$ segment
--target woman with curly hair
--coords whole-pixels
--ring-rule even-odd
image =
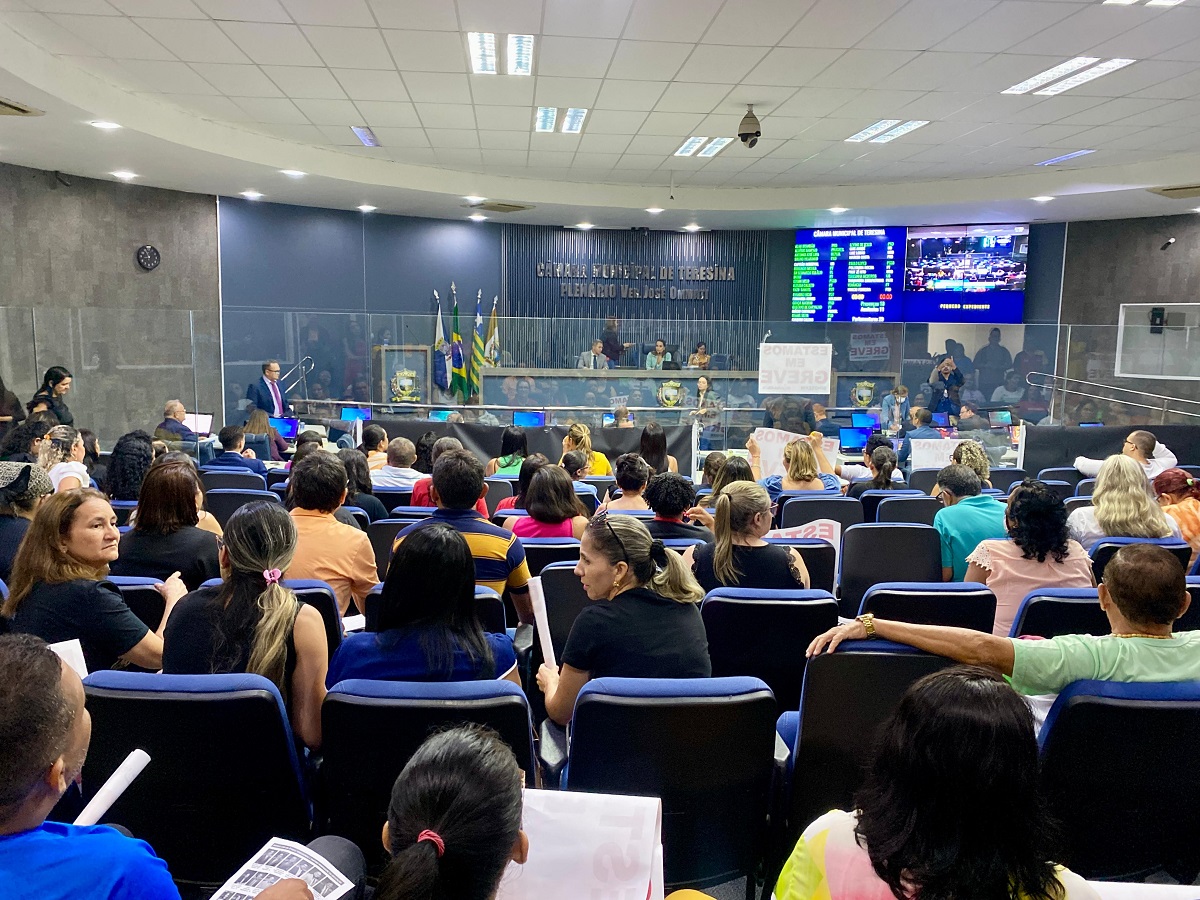
[[[110,456],[103,488],[111,500],[138,500],[144,478],[154,460],[153,441],[149,434],[143,431],[134,431],[121,436],[117,441]]]
[[[1181,537],[1179,525],[1154,502],[1143,466],[1131,457],[1113,454],[1104,461],[1096,477],[1092,506],[1078,509],[1071,513],[1067,522],[1070,535],[1088,551],[1104,537],[1128,537],[1151,538]]]
[[[1050,586],[1061,588],[1095,587],[1090,558],[1083,547],[1068,535],[1066,508],[1063,502],[1045,483],[1032,479],[1027,479],[1010,493],[1005,520],[1009,538],[983,541],[968,555],[965,581],[986,584],[996,596],[997,604],[993,634],[1007,637],[1023,598],[1031,591]]]
[[[952,451],[951,458],[953,462],[967,467],[973,470],[979,477],[982,487],[987,488],[993,487],[990,481],[990,460],[982,444],[976,440],[966,439],[961,441]]]
[[[1152,486],[1161,508],[1179,527],[1182,536],[1192,548],[1189,570],[1194,566],[1200,553],[1200,482],[1187,471],[1179,468],[1170,468],[1153,478]]]

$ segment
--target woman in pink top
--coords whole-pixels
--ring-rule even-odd
[[[1003,540],[984,540],[967,557],[968,566],[965,581],[986,584],[996,596],[997,604],[993,634],[1007,637],[1022,601],[1033,590],[1044,588],[1086,588],[1095,586],[1090,557],[1078,542],[1068,537],[1067,514],[1063,501],[1044,484],[1034,480],[1028,480],[1011,491],[1006,518],[1009,539]]]
[[[573,483],[566,470],[560,467],[546,465],[536,470],[525,494],[525,506],[528,516],[507,518],[504,526],[520,537],[562,537],[580,539],[589,522],[584,509],[576,494]]]

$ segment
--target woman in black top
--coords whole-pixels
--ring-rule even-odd
[[[11,429],[0,442],[0,460],[6,461],[37,464],[41,442],[52,426],[40,414]]]
[[[121,537],[118,559],[111,564],[110,570],[113,575],[165,578],[172,572],[179,572],[188,591],[194,591],[206,580],[220,576],[216,535],[197,527],[203,493],[200,479],[194,467],[184,462],[168,461],[151,466],[142,484],[134,529]]]
[[[131,501],[138,500],[144,479],[154,460],[153,439],[145,432],[139,430],[122,435],[115,444],[109,459],[104,482],[101,486],[112,500]]]
[[[754,482],[736,482],[725,487],[717,501],[714,524],[715,543],[689,547],[684,555],[701,587],[708,592],[723,586],[758,589],[805,589],[809,587],[809,576],[801,555],[792,547],[768,544],[762,537],[771,530],[774,508],[765,488]]]
[[[0,462],[0,581],[10,582],[13,562],[20,544],[44,497],[54,493],[52,484],[46,472],[38,465],[9,462]]]
[[[893,473],[897,467],[898,461],[895,451],[889,446],[878,446],[872,452],[868,465],[873,477],[869,480],[857,481],[851,484],[847,492],[848,497],[859,498],[866,490],[888,490],[905,487],[904,482],[894,482]]]
[[[710,677],[711,667],[705,630],[698,605],[704,594],[679,555],[652,538],[645,525],[632,516],[600,514],[593,517],[581,541],[580,560],[575,569],[591,602],[576,618],[561,654],[562,673],[543,663],[536,677],[544,693],[546,710],[554,721],[565,726],[570,720],[578,693],[591,678],[607,677],[665,678]]]
[[[53,366],[46,371],[41,386],[27,406],[29,413],[48,411],[54,414],[60,425],[73,425],[74,419],[64,399],[72,385],[73,377],[65,367]]]
[[[360,508],[366,513],[371,523],[389,517],[389,511],[383,503],[373,495],[373,486],[365,455],[357,449],[347,448],[338,451],[337,455],[345,466],[347,474],[347,495],[343,506]]]

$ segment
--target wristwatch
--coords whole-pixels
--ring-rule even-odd
[[[856,621],[862,624],[866,633],[867,639],[873,639],[877,636],[874,624],[874,617],[872,613],[865,613],[856,617]]]

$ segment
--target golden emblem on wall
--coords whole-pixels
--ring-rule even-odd
[[[874,401],[876,383],[863,380],[856,383],[853,390],[852,397],[855,406],[864,408],[871,406]]]
[[[672,380],[665,382],[660,386],[657,392],[657,397],[660,404],[665,407],[675,407],[682,400],[681,382]]]
[[[416,371],[406,369],[396,371],[390,382],[393,402],[419,402],[421,398],[417,382]]]

